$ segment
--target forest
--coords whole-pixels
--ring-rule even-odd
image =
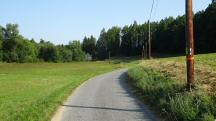
[[[40,42],[37,42],[33,39],[29,40],[19,34],[18,24],[8,24],[4,27],[0,25],[0,61],[7,62],[15,62],[19,63],[32,62],[62,62],[81,61],[85,61],[87,53],[91,55],[94,60],[99,60],[109,58],[109,54],[111,57],[126,56],[141,56],[143,49],[144,44],[148,41],[148,22],[142,24],[138,24],[135,20],[134,23],[130,25],[126,25],[123,27],[114,26],[108,30],[102,29],[102,30],[98,39],[92,36],[88,37],[84,37],[83,41],[77,40],[71,41],[66,45],[56,45],[48,41],[41,39]],[[151,22],[152,48],[152,53],[163,54],[184,54],[186,45],[185,36],[185,15],[174,18],[170,16],[159,21]],[[195,54],[202,53],[209,53],[216,52],[216,28],[216,3],[214,3],[209,5],[207,9],[202,11],[197,12],[194,16],[195,50]]]

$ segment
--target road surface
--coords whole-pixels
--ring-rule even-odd
[[[119,70],[98,76],[88,81],[79,88],[74,93],[62,107],[61,115],[58,116],[60,121],[157,121],[154,117],[146,107],[134,98],[130,92],[130,88],[126,85],[126,69],[121,69],[123,70]]]

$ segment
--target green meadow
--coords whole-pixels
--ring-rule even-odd
[[[75,62],[73,63],[51,63],[17,64],[14,63],[10,64],[4,63],[0,63],[0,120],[3,121],[46,121],[50,120],[55,111],[56,111],[57,107],[61,105],[72,92],[73,90],[85,81],[94,76],[117,69],[121,68],[126,64],[122,63],[118,63],[98,62]]]

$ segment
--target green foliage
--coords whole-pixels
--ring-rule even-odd
[[[202,27],[204,27],[202,31],[204,31],[198,34],[203,34],[203,36],[206,37],[202,39],[206,39],[206,46],[210,47],[208,49],[208,51],[213,50],[215,50],[216,41],[215,38],[216,31],[215,29],[216,25],[215,20],[216,22],[216,4],[211,4],[206,10],[204,13],[203,24],[204,26]]]
[[[143,23],[145,24],[138,25],[136,21],[133,24],[124,26],[119,32],[119,27],[113,27],[105,32],[105,29],[102,30],[99,38],[97,44],[97,50],[98,58],[101,59],[108,58],[108,53],[111,52],[111,56],[137,56],[142,54],[143,49],[144,45],[148,42],[149,36],[148,38],[149,31],[148,26],[149,28],[148,22]],[[152,37],[151,35],[152,43],[152,49],[153,53],[170,54],[185,54],[185,47],[186,43],[185,38],[185,15],[182,15],[175,18],[171,17],[165,18],[158,22],[151,22],[151,29]],[[216,30],[215,31],[216,25],[215,21],[216,15],[216,4],[211,4],[205,11],[201,11],[195,14],[194,20],[195,28],[194,26],[195,36],[195,53],[203,53],[216,52],[216,47],[215,49],[216,42],[215,38]]]
[[[18,39],[16,43],[17,45],[15,51],[16,52],[18,57],[18,61],[15,61],[20,63],[31,62],[35,62],[37,59],[36,60],[37,56],[37,49],[33,43],[32,44],[29,40],[23,39],[21,36],[20,39]]]
[[[44,61],[51,62],[57,62],[58,60],[58,54],[59,54],[56,47],[51,43],[49,42],[44,42],[46,43],[41,43],[40,45],[39,52],[39,56],[38,54],[39,59],[40,59]]]
[[[170,78],[169,75],[162,74],[161,72],[155,71],[151,69],[138,66],[140,67],[131,68],[128,72],[128,74],[130,81],[130,82],[133,86],[137,95],[142,99],[144,100],[148,100],[149,104],[162,112],[161,114],[168,120],[173,121],[173,120],[186,121],[206,121],[208,120],[213,121],[215,115],[216,107],[214,104],[215,102],[215,97],[212,95],[208,95],[205,93],[199,90],[195,90],[191,92],[187,92],[185,89],[185,86]]]
[[[59,46],[57,46],[59,55],[58,60],[61,62],[71,62],[73,60],[72,57],[72,51],[65,46],[63,45]]]
[[[85,54],[82,50],[81,44],[80,41],[73,41],[69,43],[68,48],[71,50],[72,54],[72,59],[75,61],[84,61],[85,59]]]
[[[119,49],[120,45],[120,33],[121,29],[118,27],[112,27],[110,30],[109,28],[107,32],[106,35],[107,33],[107,38],[106,38],[108,50],[111,54],[111,56],[115,56],[119,55],[120,47]]]
[[[6,27],[4,34],[6,35],[4,35],[6,40],[8,39],[12,39],[17,37],[19,34],[18,25],[16,24],[7,24]]]
[[[41,39],[40,43],[35,42],[33,39],[31,40],[26,39],[19,34],[18,25],[16,24],[8,24],[7,23],[6,28],[0,26],[0,61],[2,60],[6,62],[15,62],[19,63],[32,62],[42,61],[51,62],[66,62],[77,61],[81,61],[85,60],[85,54],[82,50],[81,43],[77,41],[72,42],[65,46],[63,45],[58,45],[56,46],[50,42],[46,42],[46,41]],[[96,42],[95,38],[91,35],[90,41]],[[92,53],[95,53],[95,48],[93,47]]]
[[[83,40],[82,47],[82,49],[84,52],[89,54],[95,58],[96,54],[96,37],[95,39],[92,35],[90,38],[85,37]]]
[[[3,53],[0,49],[0,63],[2,61],[3,55]]]
[[[215,119],[214,115],[206,113],[202,115],[201,121],[215,121]]]
[[[97,58],[100,59],[104,59],[108,58],[108,43],[106,37],[107,37],[106,32],[105,28],[104,30],[103,28],[100,34],[100,36],[97,42],[96,47],[97,51],[96,49],[97,53],[95,54],[97,54]]]
[[[4,39],[2,44],[3,60],[7,62],[17,62],[21,63],[28,62],[32,62],[36,61],[37,53],[37,49],[34,44],[29,41],[30,40],[24,39],[20,34],[19,36],[18,25],[8,24],[7,23],[6,28],[4,34]]]
[[[3,27],[0,26],[0,61],[2,61],[3,54],[2,49],[2,45],[4,37]]]
[[[9,62],[13,62],[18,61],[18,56],[16,52],[15,51],[17,45],[18,35],[19,32],[17,27],[18,27],[17,25],[9,24],[7,24],[6,27],[6,29],[4,29],[4,39],[2,44],[3,56],[3,60]]]
[[[104,28],[101,32],[99,39],[98,39],[96,47],[97,47],[97,57],[100,59],[105,59],[109,57],[109,53],[111,54],[110,56],[116,56],[120,55],[120,33],[121,29],[118,27],[113,27],[107,31]]]

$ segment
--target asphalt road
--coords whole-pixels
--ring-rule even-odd
[[[60,117],[60,121],[157,121],[154,117],[146,107],[146,106],[135,99],[130,92],[130,88],[126,85],[126,69],[121,69],[123,70],[118,70],[113,72],[98,76],[88,81],[75,91],[73,95],[69,99],[62,107],[64,108]]]

